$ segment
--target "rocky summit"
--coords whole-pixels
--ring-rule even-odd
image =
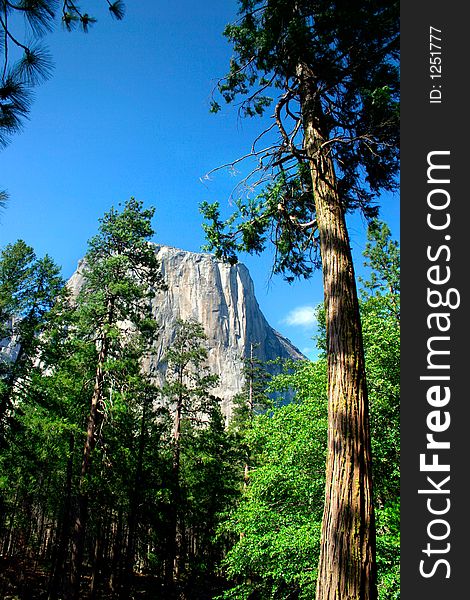
[[[250,355],[251,344],[259,344],[255,351],[258,358],[265,361],[281,358],[301,359],[305,358],[297,348],[270,326],[261,311],[255,296],[254,286],[248,270],[243,264],[230,265],[206,253],[194,253],[163,245],[154,245],[167,289],[158,293],[153,301],[153,311],[155,319],[160,326],[155,350],[148,365],[151,374],[161,381],[166,367],[163,358],[174,337],[176,320],[194,320],[200,322],[207,336],[208,364],[211,372],[219,376],[219,385],[213,392],[222,400],[221,407],[225,417],[230,417],[232,397],[240,391],[243,384],[242,369],[242,357]],[[68,282],[73,291],[77,292],[81,284],[82,263]],[[275,366],[268,366],[268,370],[275,371]]]

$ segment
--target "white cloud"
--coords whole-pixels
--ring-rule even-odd
[[[316,311],[315,307],[309,306],[300,306],[290,311],[282,321],[285,325],[294,326],[309,327],[315,325],[317,320],[316,317]]]

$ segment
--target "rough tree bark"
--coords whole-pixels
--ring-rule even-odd
[[[309,158],[321,250],[326,319],[328,370],[328,443],[325,498],[316,600],[375,600],[377,596],[375,566],[375,531],[372,498],[372,476],[368,404],[361,322],[353,264],[343,207],[338,193],[333,163],[324,144],[328,137],[320,105],[316,100],[314,77],[305,66],[299,70],[302,91],[301,100],[304,123],[304,148]]]

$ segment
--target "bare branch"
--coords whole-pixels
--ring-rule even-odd
[[[257,142],[276,126],[276,122],[273,122],[270,126],[259,134],[255,139],[252,145],[251,153],[254,153],[256,150],[256,146]]]
[[[252,152],[251,151],[243,156],[238,158],[231,162],[226,163],[212,169],[203,176],[202,180],[210,179],[210,176],[214,173],[227,168],[232,169],[238,164],[246,159],[251,158],[257,157],[264,154],[264,158],[270,155],[274,149],[279,149],[279,147],[276,143],[276,145],[272,145],[258,151]]]
[[[292,97],[292,92],[288,90],[279,100],[275,108],[274,117],[284,142],[284,144],[289,153],[296,157],[300,157],[301,153],[294,143],[294,139],[301,125],[301,119],[298,119],[293,131],[289,137],[282,121],[281,112]]]
[[[305,230],[312,229],[315,231],[317,228],[317,221],[318,220],[314,219],[308,222],[302,223],[298,221],[297,217],[293,216],[290,216],[289,218],[294,225],[301,230]]]

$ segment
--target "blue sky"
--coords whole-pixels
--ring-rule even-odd
[[[225,25],[236,17],[236,2],[212,0],[196,4],[187,0],[172,3],[128,0],[125,20],[117,23],[108,16],[105,2],[82,1],[81,6],[99,19],[88,34],[64,32],[61,27],[44,39],[54,59],[55,68],[51,79],[36,89],[33,107],[24,129],[0,155],[0,189],[7,189],[10,195],[9,207],[0,215],[0,246],[23,238],[40,256],[48,252],[61,267],[65,277],[70,276],[86,250],[87,241],[96,231],[98,218],[113,205],[132,196],[156,207],[155,242],[198,252],[205,243],[198,206],[202,201],[218,201],[225,207],[237,179],[225,172],[215,173],[210,181],[200,182],[207,172],[246,153],[262,127],[260,120],[239,120],[235,109],[226,106],[217,116],[209,113],[210,95],[216,82],[227,70],[231,49],[222,34]],[[259,304],[270,324],[310,356],[314,356],[312,308],[322,301],[323,295],[319,272],[310,280],[289,285],[279,277],[270,278],[270,257],[266,255],[261,257],[240,257],[252,274]],[[365,227],[360,217],[353,217],[349,225],[357,272],[361,272]],[[395,237],[399,236],[399,201],[396,195],[387,197],[383,204],[382,217],[390,226]]]

